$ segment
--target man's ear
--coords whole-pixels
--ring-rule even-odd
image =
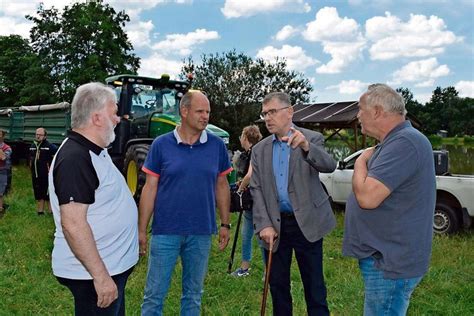
[[[102,116],[99,112],[95,112],[92,114],[91,121],[92,119],[92,124],[98,126],[102,126]]]
[[[382,106],[380,105],[376,105],[372,108],[374,108],[374,118],[377,118],[375,119],[382,117],[384,113],[384,110]]]
[[[180,106],[180,113],[182,117],[186,117],[188,113],[188,108],[184,106]]]

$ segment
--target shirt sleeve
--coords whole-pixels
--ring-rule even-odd
[[[53,172],[53,177],[55,192],[58,198],[59,205],[67,204],[71,202],[75,202],[85,204],[93,204],[95,201],[95,191],[99,186],[99,179],[92,163],[90,155],[82,154],[68,154],[70,155],[57,157]]]
[[[158,142],[158,139],[155,139],[152,144],[146,158],[144,163],[142,169],[145,173],[152,174],[158,176],[160,175],[161,171],[162,160],[161,157],[160,142]]]
[[[411,176],[416,173],[419,162],[418,152],[412,143],[406,139],[399,139],[396,145],[380,147],[380,153],[374,153],[373,157],[369,164],[368,176],[376,179],[383,183],[392,192],[403,183]]]
[[[228,153],[227,154],[227,149],[224,143],[220,141],[220,148],[219,153],[220,151],[219,164],[219,175],[221,176],[229,174],[233,169],[232,169]]]

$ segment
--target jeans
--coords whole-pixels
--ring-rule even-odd
[[[305,297],[308,315],[325,315],[329,316],[329,311],[326,298],[326,290],[323,273],[322,252],[323,238],[315,242],[310,242],[305,238],[298,225],[294,217],[282,217],[281,221],[280,242],[277,251],[273,253],[270,277],[270,288],[272,299],[274,315],[292,315],[292,301],[290,283],[290,271],[293,249],[295,252],[296,258],[304,288]],[[268,256],[268,250],[265,255]]]
[[[182,280],[181,315],[194,315],[198,316],[200,313],[201,299],[203,292],[203,284],[207,271],[208,261],[211,245],[211,235],[190,235],[186,236],[176,235],[153,235],[150,244],[150,253],[144,299],[142,306],[142,315],[162,315],[164,301],[168,291],[173,271],[175,267],[178,257],[181,257],[182,269]]]
[[[383,275],[383,271],[379,270],[374,266],[375,260],[372,256],[364,259],[359,260],[359,265],[364,281],[365,289],[364,312],[364,316],[373,316],[388,315],[392,316],[405,315],[407,311],[411,294],[423,277],[418,277],[406,279],[386,279]]]
[[[254,237],[253,222],[253,215],[252,211],[244,211],[243,214],[242,236],[242,261],[250,262],[252,258],[252,238]],[[264,248],[262,247],[260,239],[258,239],[260,249],[262,250],[262,257],[265,266]]]
[[[110,305],[106,308],[101,308],[97,306],[97,294],[92,280],[79,280],[57,277],[59,283],[69,288],[73,295],[75,307],[75,316],[86,315],[86,316],[93,315],[101,315],[106,316],[111,315],[125,315],[125,287],[127,280],[133,269],[133,267],[128,270],[120,274],[112,276],[112,278],[116,284],[118,291],[118,298]]]

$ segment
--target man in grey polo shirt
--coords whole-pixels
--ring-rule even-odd
[[[345,228],[342,254],[359,259],[359,266],[364,280],[365,290],[364,315],[406,315],[411,294],[428,269],[431,254],[433,213],[435,204],[436,184],[432,148],[426,137],[411,126],[410,122],[405,120],[406,112],[403,97],[388,86],[383,84],[374,84],[360,97],[358,117],[363,133],[375,138],[380,142],[377,146],[365,150],[355,163],[352,182],[353,192],[346,203]]]

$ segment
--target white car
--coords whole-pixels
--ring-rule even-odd
[[[442,234],[454,233],[462,227],[470,227],[474,216],[474,176],[468,175],[436,175],[437,189],[437,194],[436,205],[434,213],[434,232]],[[326,191],[331,198],[332,202],[338,204],[345,204],[349,195],[352,190],[352,178],[355,161],[364,150],[359,150],[344,159],[338,163],[338,168],[332,173],[327,174],[321,173],[320,178]]]

